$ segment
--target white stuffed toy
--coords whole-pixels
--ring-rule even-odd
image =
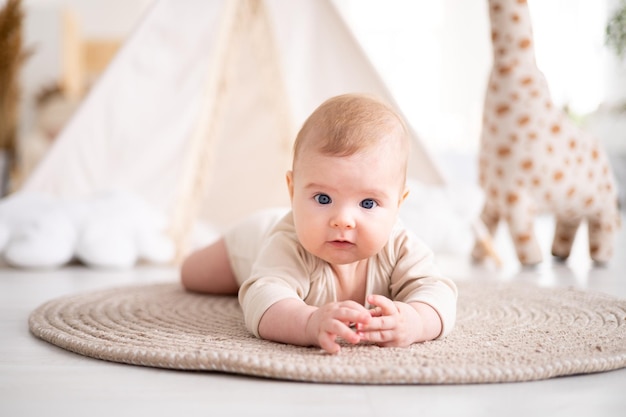
[[[595,262],[606,263],[613,255],[614,238],[620,225],[620,216],[617,204],[617,188],[608,159],[599,142],[577,126],[552,102],[545,78],[536,65],[529,9],[525,0],[488,0],[494,60],[485,99],[480,155],[480,183],[485,193],[485,202],[481,217],[490,232],[494,233],[500,220],[506,222],[520,262],[527,266],[542,261],[542,254],[534,232],[533,222],[536,214],[548,211],[556,216],[556,228],[551,253],[557,258],[566,259],[569,255],[578,226],[583,220],[588,222],[590,256]],[[480,246],[476,245],[473,252],[474,258],[481,259],[486,255]]]
[[[150,263],[163,264],[172,262],[174,258],[174,243],[166,234],[166,217],[133,194],[122,192],[108,192],[89,198],[68,200],[33,194],[17,193],[0,201],[0,253],[10,265],[25,268],[56,268],[76,259],[88,266],[104,268],[129,268],[142,261]]]
[[[77,234],[77,229],[69,213],[63,208],[63,204],[45,196],[26,194],[13,194],[0,202],[0,253],[4,253],[5,260],[10,264],[16,266],[25,266],[33,268],[46,268],[59,266],[68,262],[73,258]]]

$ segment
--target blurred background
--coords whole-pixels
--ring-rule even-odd
[[[492,53],[487,0],[330,0],[332,5],[358,42],[431,157],[449,182],[477,187],[476,167],[485,89],[492,62]],[[9,181],[0,196],[17,191],[49,151],[54,142],[134,31],[158,0],[21,0],[23,60],[18,72],[19,97],[14,162]],[[554,103],[566,111],[572,119],[596,136],[606,147],[623,194],[626,183],[626,0],[529,0],[538,67],[545,73]],[[154,195],[160,195],[176,186],[158,184],[150,174],[139,180],[152,184]],[[299,55],[290,58],[301,66],[312,65],[306,51],[290,49]],[[118,143],[105,152],[99,148],[104,162],[120,151]],[[167,30],[164,35],[186,30],[184,20]],[[468,211],[465,196],[457,198],[460,211]],[[231,178],[224,174],[235,194],[242,194]],[[322,34],[326,29],[323,22],[311,32]],[[84,145],[77,155],[87,155],[91,145]],[[0,157],[0,173],[7,172],[6,165]],[[410,209],[414,211],[422,206],[418,198]],[[138,165],[148,165],[150,158],[144,157]],[[91,162],[80,160],[78,164],[88,168]],[[281,165],[277,171],[281,181],[284,171]],[[176,164],[184,166],[186,162],[179,157]],[[1,8],[12,0],[0,0]],[[130,147],[130,142],[118,142],[123,146]],[[227,154],[221,159],[236,159]],[[157,59],[148,65],[160,65]],[[159,42],[172,43],[163,37]]]
[[[139,22],[152,0],[23,0],[24,14],[24,47],[33,51],[22,70],[23,108],[22,133],[33,126],[36,111],[35,106],[38,93],[56,85],[71,90],[65,94],[81,97],[106,67],[126,38]]]
[[[483,94],[491,62],[487,2],[482,0],[444,0],[436,2],[425,0],[333,0],[424,143],[436,155],[475,152],[480,132]],[[85,93],[150,6],[153,0],[24,0],[24,45],[33,51],[21,71],[22,89],[20,131],[20,150],[34,154],[23,170],[30,171],[45,149],[29,150],[28,136],[35,126],[44,101],[53,102],[55,85],[62,88],[70,103],[50,117],[51,130],[57,131]],[[626,100],[626,65],[605,42],[606,27],[611,15],[620,4],[620,0],[530,0],[538,64],[545,73],[556,105],[567,108],[576,119],[598,133],[613,153],[626,150],[626,115],[618,111]]]

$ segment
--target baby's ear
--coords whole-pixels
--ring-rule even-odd
[[[398,203],[398,207],[399,206],[405,201],[408,196],[410,192],[410,189],[407,187],[405,187],[404,191],[403,191]]]
[[[290,200],[293,200],[294,187],[293,182],[293,171],[290,170],[286,172],[286,178],[288,190],[289,192]]]

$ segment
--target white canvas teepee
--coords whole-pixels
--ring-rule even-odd
[[[291,142],[298,127],[312,110],[328,97],[345,92],[370,92],[394,102],[389,92],[330,1],[326,0],[162,0],[156,2],[119,53],[60,136],[48,155],[24,185],[23,190],[63,196],[86,196],[103,189],[129,189],[170,215],[177,236],[183,236],[189,230],[189,223],[196,215],[223,226],[260,207],[287,203],[284,175],[289,166]],[[441,183],[441,175],[416,137],[411,175],[427,183]]]
[[[349,92],[364,92],[378,95],[393,104],[394,100],[330,0],[158,0],[149,11],[59,137],[50,152],[26,182],[21,191],[65,198],[86,198],[105,190],[128,190],[165,214],[170,232],[178,247],[178,258],[185,253],[187,239],[194,220],[204,220],[219,228],[225,228],[245,215],[261,208],[289,204],[284,175],[290,165],[292,140],[304,120],[321,102],[334,95]],[[408,175],[426,184],[443,184],[442,176],[418,138],[414,139]],[[120,246],[118,238],[111,247]]]

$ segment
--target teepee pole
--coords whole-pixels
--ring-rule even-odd
[[[242,50],[244,42],[252,42],[254,46],[252,50],[259,62],[258,74],[268,101],[277,118],[279,129],[279,135],[287,151],[291,148],[292,139],[294,135],[287,91],[281,71],[280,59],[276,43],[271,30],[271,24],[264,0],[227,0],[221,16],[214,59],[211,62],[201,111],[193,134],[188,152],[189,159],[180,183],[180,194],[175,206],[171,229],[171,234],[177,247],[176,262],[180,262],[187,251],[187,239],[194,222],[198,215],[210,181],[210,176],[213,171],[215,154],[220,131],[223,127],[224,111],[230,99],[228,86],[237,81],[231,79],[236,70],[235,65]]]
[[[261,64],[264,68],[265,93],[269,98],[272,107],[278,120],[279,128],[279,135],[287,151],[291,149],[295,134],[290,104],[282,70],[281,61],[276,40],[271,28],[271,20],[264,0],[248,0],[250,36]]]
[[[188,159],[183,167],[184,171],[180,181],[179,194],[174,209],[170,233],[176,245],[176,255],[175,262],[179,263],[186,252],[187,239],[194,219],[199,211],[202,199],[209,182],[209,178],[214,159],[218,133],[221,127],[222,115],[226,95],[228,72],[237,44],[234,40],[235,34],[235,28],[242,2],[235,0],[226,0],[224,4],[213,57],[209,62],[205,87],[197,121],[192,133],[189,147],[187,151]]]

